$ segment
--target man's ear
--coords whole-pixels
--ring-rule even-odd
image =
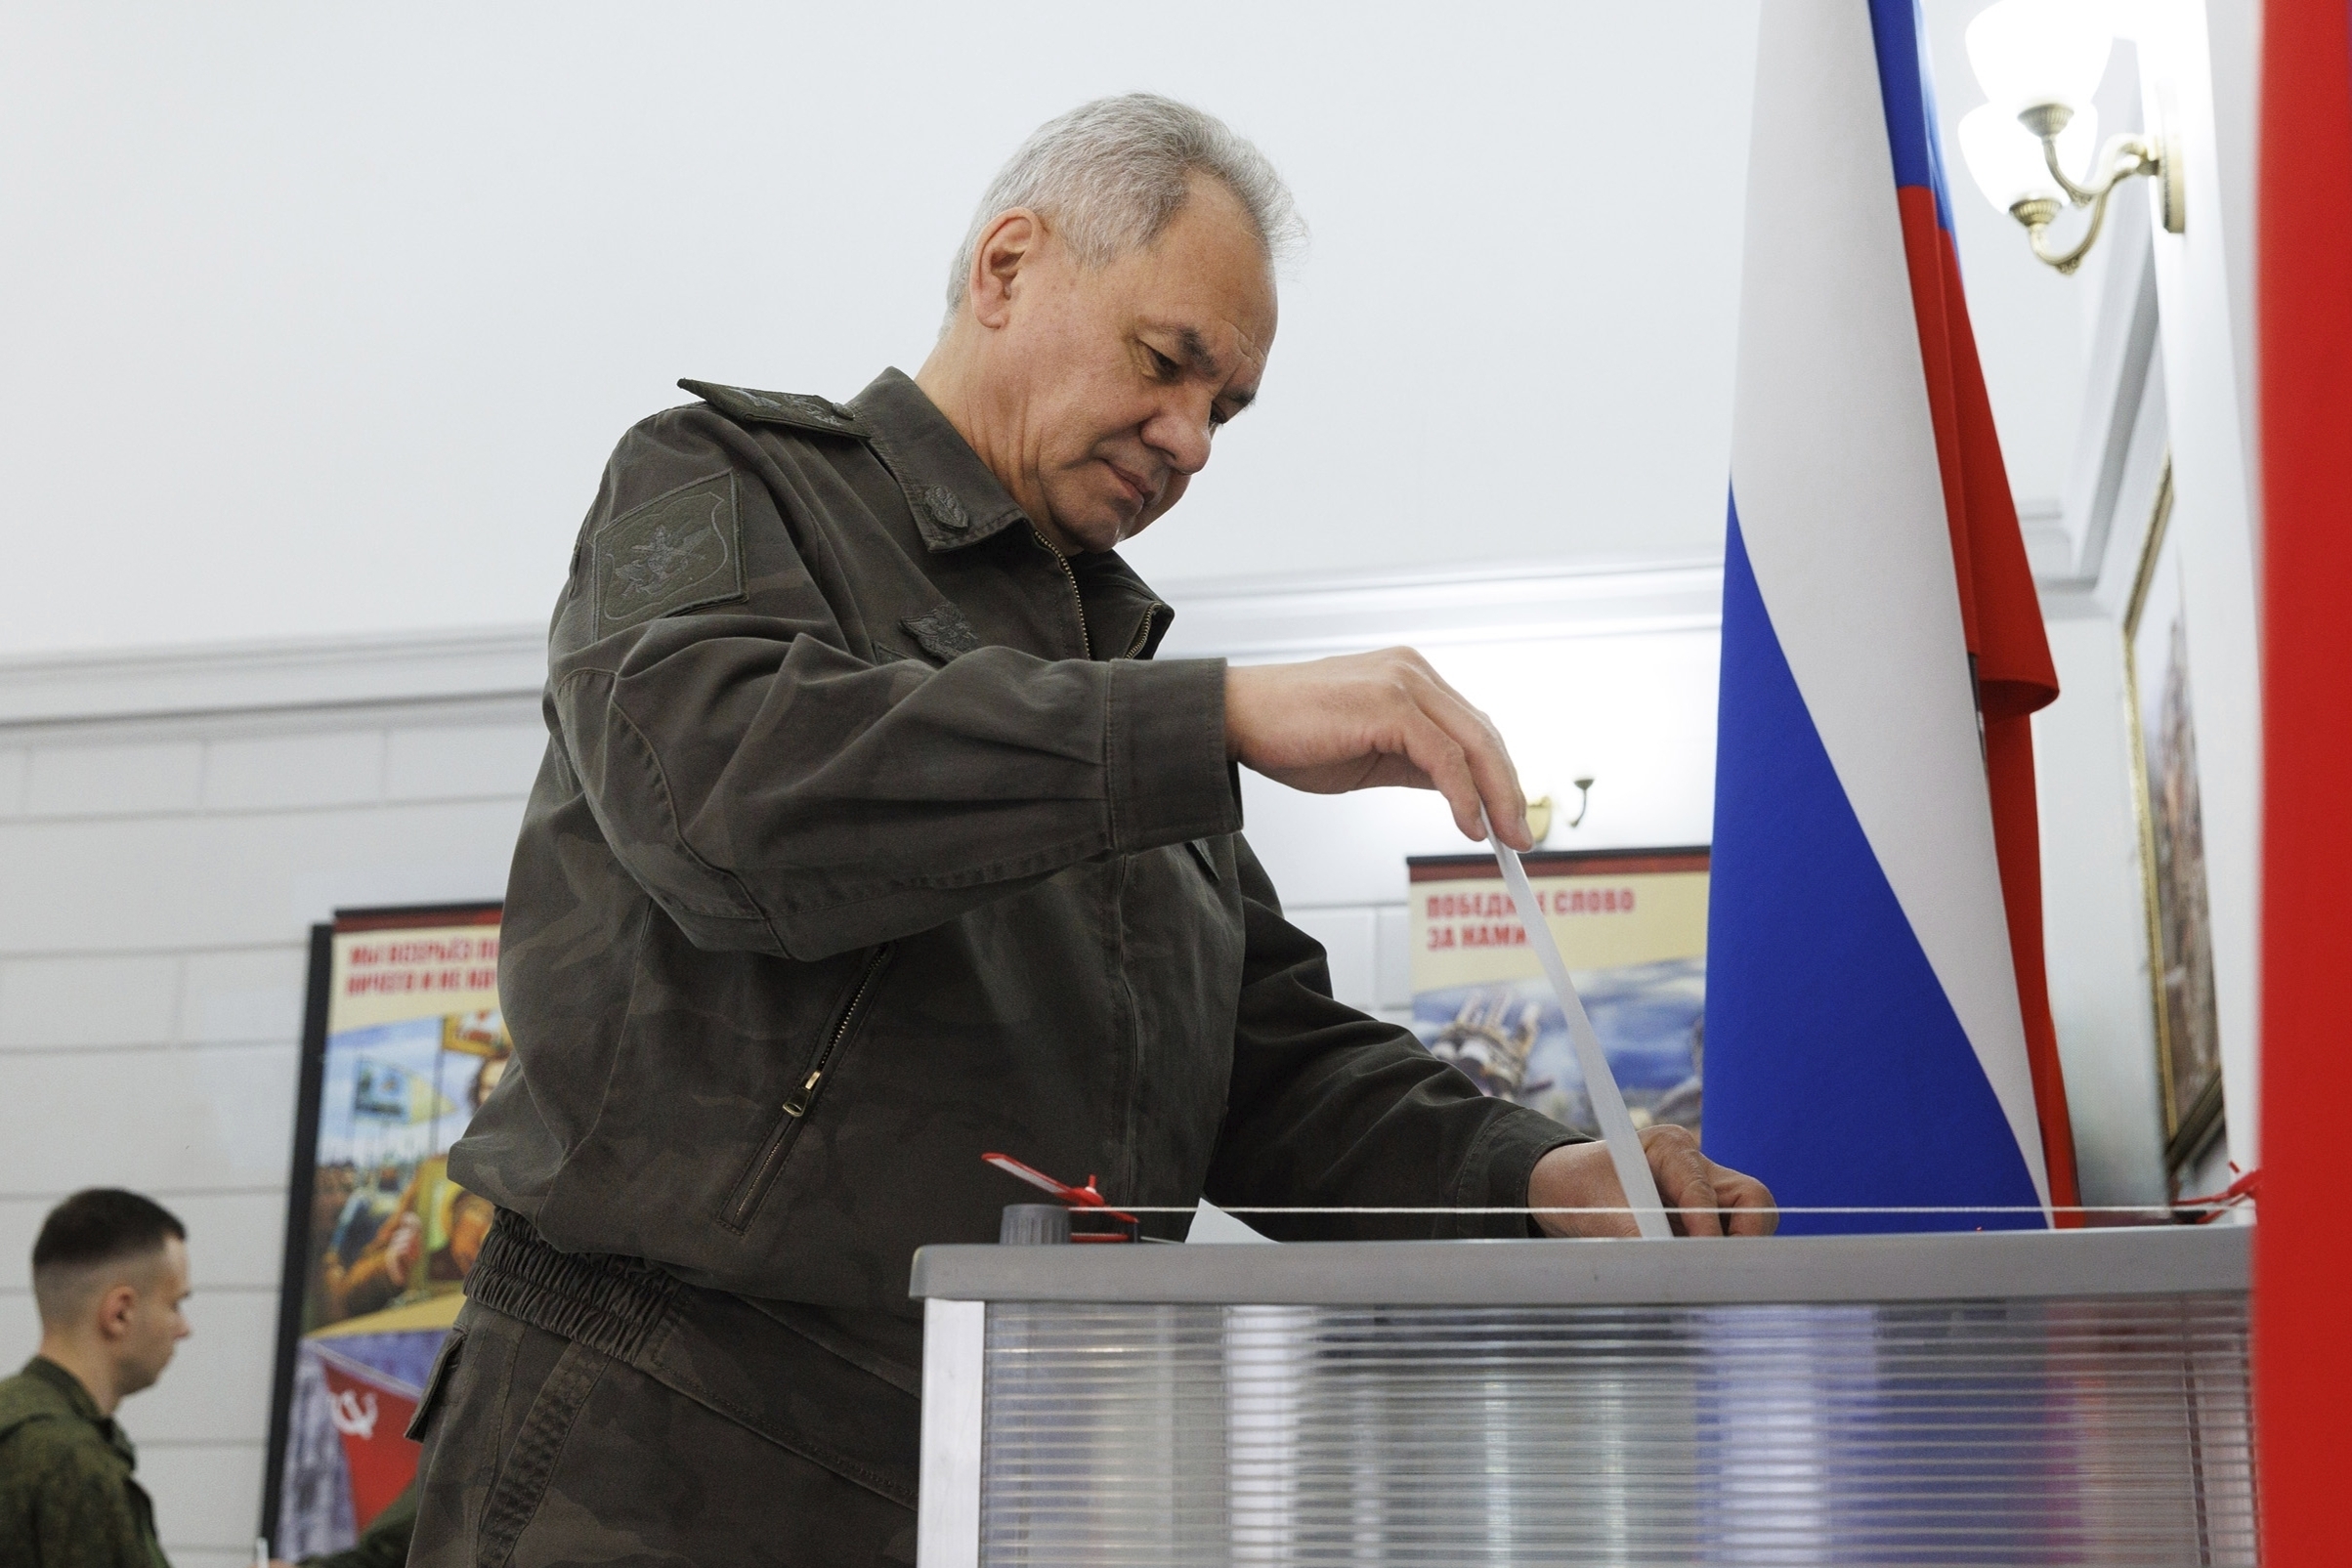
[[[1034,260],[1045,233],[1042,220],[1028,208],[1014,208],[999,216],[982,234],[974,248],[971,275],[966,280],[975,318],[984,326],[997,330],[1007,324],[1019,285],[1019,275]]]
[[[134,1286],[124,1283],[108,1287],[100,1295],[97,1306],[97,1321],[101,1336],[108,1340],[118,1339],[128,1334],[139,1299],[139,1292]]]

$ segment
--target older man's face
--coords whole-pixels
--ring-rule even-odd
[[[1051,237],[1024,262],[1014,283],[1009,327],[992,369],[994,402],[1010,416],[1010,448],[992,455],[1016,467],[1008,486],[1062,551],[1110,549],[1173,507],[1210,456],[1215,430],[1249,404],[1262,375],[1277,322],[1271,271],[1242,207],[1219,183],[1196,177],[1192,197],[1155,244],[1090,272]]]

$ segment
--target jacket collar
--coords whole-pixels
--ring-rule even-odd
[[[961,549],[990,537],[1016,523],[1028,523],[1025,513],[923,391],[904,371],[887,368],[848,404],[905,491],[925,546],[934,553]]]
[[[106,1443],[134,1470],[137,1462],[136,1447],[117,1421],[102,1414],[95,1400],[77,1377],[62,1365],[36,1353],[21,1370],[21,1377],[39,1386],[67,1414],[89,1424]]]
[[[59,1395],[74,1415],[93,1423],[103,1423],[107,1421],[93,1398],[77,1377],[66,1368],[41,1355],[34,1355],[21,1370],[22,1374],[47,1385]]]
[[[848,404],[861,428],[904,487],[919,534],[932,553],[963,549],[1030,520],[960,433],[912,378],[893,366],[885,369]],[[1152,657],[1175,615],[1116,552],[1088,552],[1066,559],[1098,657]]]

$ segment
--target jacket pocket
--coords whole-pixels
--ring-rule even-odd
[[[893,950],[889,943],[877,948],[860,970],[849,995],[825,1033],[803,1076],[780,1107],[777,1120],[735,1185],[721,1217],[722,1227],[739,1234],[746,1230],[785,1164],[869,1006],[878,977]]]

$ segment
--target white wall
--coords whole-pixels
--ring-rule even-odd
[[[229,7],[17,6],[0,13],[0,289],[16,303],[0,366],[0,459],[12,570],[58,591],[21,596],[0,630],[0,652],[531,622],[544,616],[606,453],[626,424],[678,401],[680,375],[848,396],[886,362],[917,365],[936,330],[947,260],[989,175],[1038,122],[1090,96],[1145,86],[1199,101],[1259,139],[1291,179],[1317,238],[1285,289],[1282,338],[1259,407],[1222,437],[1219,463],[1134,554],[1154,580],[1524,560],[1658,560],[1720,550],[1754,10],[1578,3],[1092,6],[1066,0],[880,7],[700,0],[695,5],[310,6],[278,2]]]

